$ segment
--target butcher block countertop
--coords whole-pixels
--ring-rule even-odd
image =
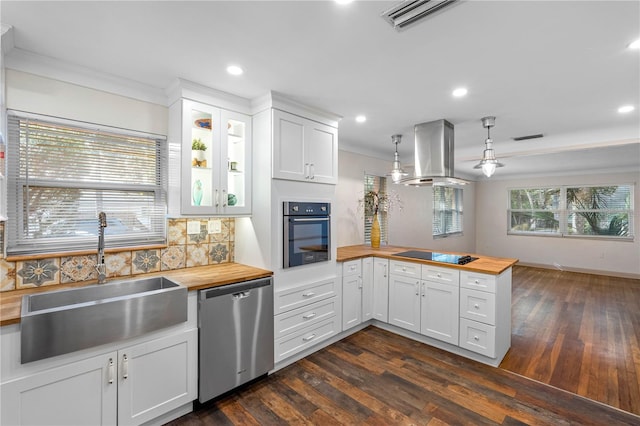
[[[337,262],[343,262],[371,256],[403,261],[447,267],[463,270],[488,274],[497,275],[516,264],[520,260],[512,258],[501,258],[485,256],[471,253],[459,253],[436,250],[432,250],[424,248],[418,248],[394,246],[382,246],[377,249],[372,248],[368,245],[355,245],[351,246],[339,247],[337,250]],[[464,265],[451,264],[417,259],[398,256],[394,256],[393,254],[411,250],[427,251],[460,255],[469,255],[478,259]]]
[[[163,276],[194,291],[202,289],[272,276],[271,271],[236,263],[224,263],[222,264],[188,268],[141,275],[137,275],[107,280],[107,285],[110,281],[131,280],[141,279],[155,276]],[[64,284],[4,292],[0,293],[0,326],[18,323],[20,322],[21,300],[23,295],[45,291],[53,291],[95,284],[95,280],[81,283]]]

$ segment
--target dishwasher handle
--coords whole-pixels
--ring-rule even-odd
[[[208,289],[200,290],[199,299],[204,300],[220,296],[231,294],[235,298],[249,297],[249,290],[272,285],[272,277],[264,278],[248,281],[232,284],[224,285]],[[238,296],[242,293],[242,297]]]

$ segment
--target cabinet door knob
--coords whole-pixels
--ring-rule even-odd
[[[436,274],[438,278],[441,278],[441,274],[439,273]]]
[[[479,337],[476,335],[475,337],[474,335],[474,340],[477,341],[479,341]]]
[[[474,284],[479,284],[479,280],[477,279],[476,278],[474,282],[476,283]]]
[[[477,309],[479,309],[479,304],[474,304],[474,308]]]

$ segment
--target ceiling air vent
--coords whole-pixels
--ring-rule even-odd
[[[545,135],[541,134],[534,134],[532,135],[531,135],[516,137],[511,138],[515,141],[520,141],[532,139],[541,138]]]
[[[404,0],[390,9],[380,15],[391,24],[395,29],[399,31],[412,24],[456,2],[458,0]]]

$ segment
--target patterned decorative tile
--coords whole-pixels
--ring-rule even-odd
[[[182,246],[171,246],[162,250],[161,253],[161,271],[170,270],[184,268],[186,259],[185,246],[181,245]]]
[[[91,280],[92,279],[97,279],[97,273],[96,269],[97,259],[97,255],[88,255],[86,256],[72,256],[62,257],[60,263],[61,283],[67,283]]]
[[[229,241],[235,241],[235,228],[236,222],[235,218],[229,218]]]
[[[42,259],[23,261],[17,262],[16,285],[16,289],[37,287],[60,284],[60,258],[50,258],[48,259]]]
[[[168,219],[168,245],[185,245],[187,242],[186,219]]]
[[[132,273],[133,275],[152,272],[156,272],[160,271],[160,249],[152,249],[150,250],[146,250],[134,251],[132,254]]]
[[[198,244],[196,245],[187,245],[186,262],[186,267],[203,266],[209,264],[208,252],[209,244]]]
[[[107,277],[123,277],[132,275],[132,254],[129,250],[125,252],[111,253],[107,253],[105,257],[105,261],[107,272]]]
[[[224,217],[221,221],[221,233],[215,233],[209,234],[211,244],[216,243],[224,243],[229,241],[229,232],[228,219]]]
[[[235,262],[235,244],[234,242],[230,242],[229,245],[229,261],[231,262]]]
[[[200,221],[200,232],[197,234],[187,234],[187,244],[197,244],[208,243],[209,236],[207,229],[207,221]]]
[[[229,254],[228,243],[221,243],[217,244],[211,244],[209,254],[210,262],[211,264],[216,263],[224,263],[229,262]]]
[[[8,262],[3,259],[0,259],[0,292],[7,291],[16,290],[16,262]]]

